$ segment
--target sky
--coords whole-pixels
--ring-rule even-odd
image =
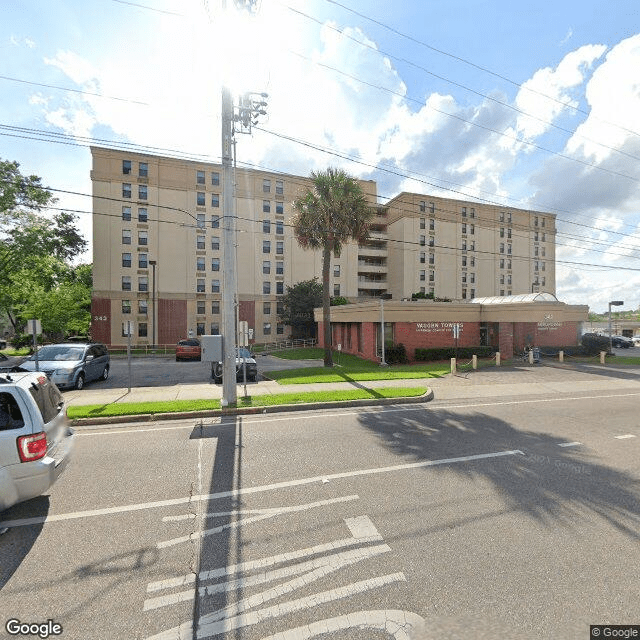
[[[236,94],[247,92],[268,93],[266,112],[251,135],[238,135],[237,163],[301,175],[330,166],[340,166],[356,177],[377,180],[380,203],[405,190],[557,214],[556,294],[560,300],[602,312],[610,300],[625,300],[620,310],[640,308],[640,5],[637,0],[561,0],[553,4],[545,0],[409,0],[384,4],[370,0],[259,0],[250,11],[222,10],[222,0],[56,0],[26,0],[1,4],[0,14],[0,158],[19,161],[23,173],[40,175],[45,185],[58,190],[59,207],[77,211],[79,227],[91,243],[91,143],[219,163],[221,87],[225,84]]]

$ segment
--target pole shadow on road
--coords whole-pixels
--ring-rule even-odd
[[[200,576],[201,572],[242,562],[242,551],[240,531],[232,526],[241,500],[230,494],[229,496],[198,503],[201,517],[196,519],[194,526],[196,531],[215,529],[215,535],[202,535],[194,549],[193,568],[196,576],[195,593],[200,594]],[[191,439],[204,438],[217,438],[214,463],[208,486],[203,480],[202,494],[210,494],[231,493],[241,487],[242,475],[242,416],[224,417],[221,423],[208,425],[201,422],[191,434]],[[193,638],[197,637],[197,628],[200,618],[208,612],[224,610],[229,604],[229,591],[221,590],[202,597],[195,596],[193,608]],[[242,597],[242,589],[240,585],[233,593],[239,601]],[[209,518],[204,514],[216,514]]]
[[[431,473],[455,473],[470,480],[485,479],[491,483],[505,502],[508,511],[520,512],[547,526],[557,523],[568,526],[574,525],[587,518],[589,514],[598,516],[624,535],[640,541],[640,482],[631,475],[594,461],[594,457],[580,448],[561,447],[569,441],[549,434],[518,429],[504,421],[482,413],[467,414],[445,409],[435,409],[424,414],[394,413],[392,419],[382,411],[362,413],[359,420],[364,427],[377,435],[387,448],[407,462],[433,461],[493,452],[520,450],[524,455],[517,454],[493,459],[430,466],[425,470]]]

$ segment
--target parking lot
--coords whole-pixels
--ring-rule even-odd
[[[197,384],[208,383],[215,384],[211,377],[211,364],[207,362],[190,361],[176,362],[173,356],[131,357],[131,387],[147,387],[166,386],[182,384]],[[109,378],[105,381],[98,381],[90,383],[91,388],[101,388],[108,389],[129,387],[129,366],[126,357],[112,357]],[[296,368],[322,365],[322,360],[288,360],[271,356],[262,356],[257,355],[256,359],[259,375],[258,380],[263,379],[262,372],[272,370]],[[248,386],[255,383],[247,382]]]

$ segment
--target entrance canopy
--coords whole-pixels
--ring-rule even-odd
[[[558,300],[554,294],[547,292],[538,292],[534,293],[523,294],[508,296],[497,296],[474,298],[469,302],[484,305],[499,304],[528,303],[537,302],[558,302]]]

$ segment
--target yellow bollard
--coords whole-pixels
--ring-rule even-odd
[[[500,352],[497,352],[496,355],[496,366],[499,367],[501,362],[501,359]]]
[[[451,374],[455,374],[456,372],[456,358],[451,358]]]
[[[564,353],[563,351],[559,351],[559,362],[562,363],[564,362]]]
[[[472,369],[476,370],[477,368],[477,357],[474,353],[474,355],[472,355]]]
[[[605,364],[605,357],[607,352],[603,351],[601,351],[600,354],[600,364]]]

